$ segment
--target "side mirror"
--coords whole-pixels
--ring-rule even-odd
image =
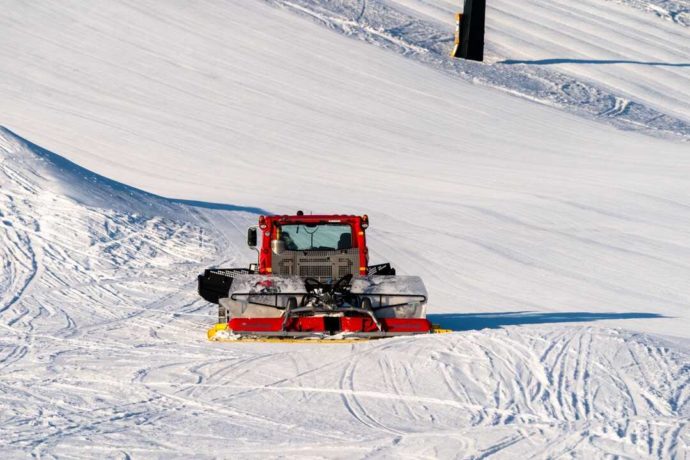
[[[286,249],[285,241],[278,239],[271,241],[271,248],[274,254],[281,255]]]
[[[257,247],[258,236],[256,227],[251,227],[248,229],[247,236],[247,243],[249,247],[253,249]]]

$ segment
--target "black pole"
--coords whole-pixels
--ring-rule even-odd
[[[485,22],[486,0],[465,0],[464,8],[459,26],[458,37],[459,41],[454,49],[453,56],[476,61],[483,61]]]

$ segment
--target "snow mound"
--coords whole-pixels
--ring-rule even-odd
[[[7,129],[0,128],[0,232],[4,244],[0,245],[0,258],[4,261],[0,274],[0,310],[7,325],[27,327],[31,331],[59,331],[60,337],[76,334],[83,319],[109,321],[131,315],[150,301],[189,285],[201,262],[211,262],[225,253],[217,244],[228,239],[210,223],[205,210],[146,193],[96,175],[15,135]],[[243,222],[246,212],[237,212],[233,222]]]

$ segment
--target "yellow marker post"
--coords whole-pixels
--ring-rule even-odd
[[[460,48],[461,40],[460,35],[461,31],[460,26],[461,28],[461,22],[463,14],[461,13],[456,13],[455,17],[456,19],[456,27],[454,45],[453,49],[451,53],[451,57],[458,58],[460,57]]]

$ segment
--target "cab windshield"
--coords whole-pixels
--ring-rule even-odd
[[[281,226],[280,239],[285,242],[285,249],[293,251],[316,250],[344,250],[352,248],[352,230],[350,225],[338,224],[291,224]]]

